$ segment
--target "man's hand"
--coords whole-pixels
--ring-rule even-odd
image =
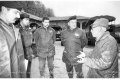
[[[84,63],[85,61],[85,55],[86,57],[85,53],[80,51],[81,54],[76,57],[80,59],[76,62],[80,63]]]
[[[80,63],[84,63],[86,59],[87,58],[81,58],[76,62]]]
[[[85,58],[86,54],[85,56],[85,53],[80,51],[81,54],[76,57],[79,58]]]
[[[32,54],[31,56],[33,60],[36,56]]]

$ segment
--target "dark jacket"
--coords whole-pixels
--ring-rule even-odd
[[[108,33],[110,32],[105,32],[101,38],[97,41],[95,47],[91,53],[90,55],[89,53],[86,59],[86,62],[83,64],[86,64],[90,69],[88,73],[88,78],[110,78],[114,77],[117,78],[118,76],[118,69],[119,71],[118,66],[118,46],[116,40]]]
[[[1,62],[0,67],[0,77],[3,78],[18,78],[20,77],[18,71],[19,73],[18,67],[18,63],[17,50],[16,48],[17,44],[16,46],[15,34],[13,28],[11,27],[3,21],[1,19],[0,22],[0,64]]]
[[[56,34],[54,30],[55,29],[53,29],[50,27],[47,28],[47,31],[43,26],[39,28],[35,31],[34,36],[35,41],[37,48],[38,56],[39,56],[44,58],[48,56],[52,56],[55,55],[55,49],[54,44],[56,40]]]
[[[79,51],[83,51],[83,46],[84,48],[87,43],[87,40],[85,32],[79,28],[76,28],[72,30],[68,29],[65,30],[61,32],[61,40],[63,43],[65,47],[63,54],[63,58],[62,56],[63,60],[63,62],[67,63],[76,64],[77,59],[78,60],[76,56],[80,54]]]
[[[26,78],[26,74],[25,65],[25,60],[23,46],[21,36],[20,31],[19,33],[19,28],[16,28],[14,27],[15,34],[17,47],[17,51],[18,61],[18,66],[20,77],[21,78]]]
[[[33,38],[32,31],[29,29],[28,28],[24,29],[21,28],[20,31],[23,45],[24,50],[25,58],[31,60],[31,56],[33,53],[33,51],[31,47]]]

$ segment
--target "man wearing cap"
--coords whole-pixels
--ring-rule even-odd
[[[75,70],[77,74],[77,78],[82,78],[82,64],[77,63],[77,55],[81,54],[80,53],[79,51],[83,51],[83,49],[87,43],[86,35],[84,31],[81,29],[77,27],[77,20],[76,16],[71,16],[68,20],[68,29],[65,30],[61,32],[61,42],[62,40],[64,47],[65,45],[65,48],[63,52],[63,56],[62,59],[63,61],[66,65],[66,69],[68,73],[69,78],[73,78],[73,67],[75,67]]]
[[[15,22],[19,17],[20,19],[20,12],[18,8],[22,7],[18,5],[20,4],[16,5],[18,4],[14,1],[0,1],[0,78],[18,78],[20,77],[18,67],[18,59],[17,54],[18,52],[16,46],[17,48],[16,40],[17,42],[17,37],[15,36],[15,32],[13,28],[13,23],[15,23]]]
[[[31,48],[32,40],[32,32],[29,26],[30,22],[29,21],[29,15],[25,13],[22,13],[20,17],[20,24],[19,24],[21,36],[22,38],[23,45],[25,52],[25,58],[28,59],[29,59],[30,55],[31,57],[32,52]]]
[[[26,66],[27,73],[27,77],[30,77],[30,73],[31,61],[33,57],[34,57],[32,48],[31,48],[33,36],[32,33],[32,31],[29,26],[30,23],[29,18],[30,16],[26,13],[21,13],[20,18],[20,23],[19,24],[21,36],[24,50],[25,59],[27,59],[25,64]]]
[[[84,77],[89,78],[117,78],[118,76],[118,49],[117,43],[114,37],[112,37],[108,31],[105,30],[107,30],[109,21],[108,20],[104,18],[99,18],[101,19],[98,19],[93,23],[91,31],[94,38],[95,36],[96,38],[96,43],[94,48],[92,52],[88,54],[83,52],[82,53],[78,58],[82,58],[82,60],[78,60],[79,63],[83,63],[83,71]]]
[[[14,24],[17,26],[13,28],[15,32],[15,36],[19,39],[16,39],[17,41],[16,40],[17,48],[18,53],[17,51],[18,59],[18,67],[20,75],[20,78],[26,78],[26,74],[25,63],[26,65],[25,59],[26,53],[25,48],[24,44],[25,46],[24,41],[25,40],[21,37],[24,36],[20,34],[22,34],[21,31],[22,26],[26,26],[29,25],[29,15],[25,14],[27,13],[22,13],[20,14],[20,18],[21,19],[17,20]],[[25,53],[25,57],[24,55]],[[27,18],[28,18],[28,19],[27,20]],[[24,19],[24,20],[23,21],[23,19]]]

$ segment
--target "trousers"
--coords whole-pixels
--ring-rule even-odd
[[[83,78],[82,69],[82,64],[75,64],[77,65],[67,64],[66,62],[66,68],[69,78],[73,78],[73,68],[74,66],[77,76],[77,78]]]
[[[47,59],[48,69],[49,67],[49,72],[50,76],[53,76],[53,72],[54,66],[53,61],[54,63],[54,56],[50,56],[52,57],[43,58],[39,57],[39,68],[41,77],[45,75],[44,72],[45,74],[45,69],[46,61]]]

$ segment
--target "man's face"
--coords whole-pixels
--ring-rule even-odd
[[[33,28],[33,30],[36,30],[37,29],[35,25]]]
[[[19,17],[20,19],[20,11],[16,9],[10,8],[6,8],[5,15],[6,13],[6,21],[9,23],[15,23],[15,22]]]
[[[24,26],[28,26],[30,22],[29,23],[29,18],[24,18],[22,21],[24,25]]]
[[[45,20],[41,23],[43,23],[43,27],[47,28],[49,25],[49,20]]]
[[[75,29],[77,26],[77,20],[76,19],[74,20],[70,20],[68,23],[68,24],[71,29]]]
[[[94,37],[98,37],[100,32],[100,29],[102,28],[98,27],[93,27],[91,30],[91,32],[93,36]]]

